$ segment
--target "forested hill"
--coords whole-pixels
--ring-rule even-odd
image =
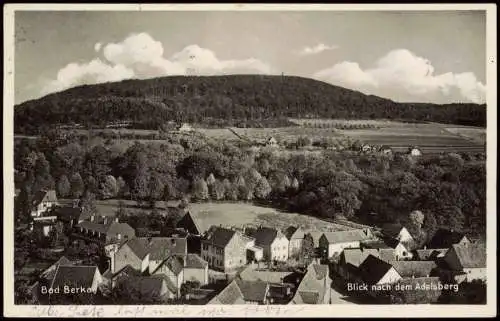
[[[92,124],[99,126],[122,120],[131,121],[146,128],[157,129],[159,125],[169,120],[184,122],[192,122],[215,126],[236,125],[242,122],[267,126],[276,126],[278,122],[289,117],[299,118],[311,117],[359,119],[381,118],[398,119],[412,121],[428,121],[469,125],[486,126],[486,105],[468,104],[454,104],[442,105],[415,103],[400,103],[306,78],[289,76],[229,75],[227,76],[175,76],[141,80],[130,80],[101,84],[80,86],[23,103],[15,106],[15,132],[20,133],[37,132],[40,127],[58,123],[78,123],[84,125]]]

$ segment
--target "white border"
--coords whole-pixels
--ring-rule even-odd
[[[233,316],[250,317],[342,317],[484,317],[496,315],[496,165],[497,76],[496,71],[497,60],[496,45],[496,4],[344,4],[340,5],[308,4],[115,4],[6,4],[4,8],[4,102],[3,106],[4,126],[3,144],[4,148],[4,213],[13,213],[14,184],[13,179],[13,128],[12,124],[14,100],[14,11],[40,11],[234,11],[412,11],[483,10],[487,11],[487,107],[487,259],[488,281],[486,305],[327,305],[253,306],[24,306],[14,305],[13,295],[13,215],[4,215],[4,266],[4,316],[61,317],[227,317]]]

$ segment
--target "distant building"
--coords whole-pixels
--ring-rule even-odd
[[[348,280],[354,277],[354,275],[351,275],[364,261],[370,254],[378,258],[379,258],[379,253],[378,249],[349,248],[346,248],[341,252],[338,264],[336,266],[337,272],[347,280]]]
[[[53,207],[58,205],[58,201],[55,190],[43,190],[36,193],[33,198],[31,216],[34,217],[41,217],[43,213],[47,211]]]
[[[380,148],[380,152],[387,155],[391,155],[393,152],[392,148],[390,146],[386,145],[382,145]]]
[[[478,279],[482,280],[486,280],[486,248],[484,244],[460,243],[462,244],[453,244],[443,258],[450,270],[465,274],[465,280],[470,281]]]
[[[363,144],[361,147],[361,151],[367,153],[365,152],[369,152],[372,151],[373,147],[371,145],[367,144]]]
[[[193,130],[192,126],[186,123],[184,123],[179,126],[178,126],[177,130],[181,132],[189,132],[193,131]]]
[[[291,257],[296,257],[300,254],[302,247],[302,245],[305,235],[304,231],[299,227],[291,226],[286,229],[284,233],[289,242],[289,251],[288,256]]]
[[[343,231],[329,232],[324,232],[319,240],[319,246],[322,257],[327,258],[331,258],[336,255],[341,253],[343,249],[348,248],[360,248],[360,242],[363,241],[368,240],[373,238],[373,236],[370,229],[366,228],[364,229],[356,229]]]
[[[408,154],[412,156],[420,156],[422,155],[422,151],[417,147],[410,147],[408,151]]]
[[[454,244],[466,244],[471,243],[464,233],[461,233],[456,231],[439,228],[435,233],[427,245],[427,248],[431,249],[446,248],[450,248]]]
[[[404,243],[395,238],[389,238],[387,237],[380,240],[368,241],[361,242],[360,246],[364,248],[373,249],[392,249],[396,260],[405,260],[410,259],[414,256]]]
[[[414,238],[413,237],[406,228],[400,224],[395,223],[397,224],[385,224],[382,228],[382,233],[383,233],[385,237],[394,239],[408,245],[414,242]]]
[[[135,230],[126,223],[119,223],[116,219],[110,222],[97,222],[92,219],[89,221],[83,221],[74,226],[74,235],[87,240],[104,244],[122,243],[135,237]]]
[[[193,214],[188,211],[187,211],[181,219],[177,224],[177,228],[183,229],[189,233],[195,235],[201,235],[206,231],[205,227],[201,224],[202,222],[196,218]]]
[[[268,146],[272,147],[276,147],[278,146],[278,142],[274,137],[270,137],[266,140],[265,145]]]

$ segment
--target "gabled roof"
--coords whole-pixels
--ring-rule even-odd
[[[236,282],[242,294],[245,301],[258,302],[264,302],[266,297],[268,287],[268,283],[263,281],[245,281],[238,278],[237,277]]]
[[[299,227],[291,226],[284,231],[284,235],[286,236],[288,240],[297,239],[303,239],[305,235],[304,231]]]
[[[458,258],[460,265],[464,268],[482,268],[486,267],[486,247],[482,244],[453,244],[452,247],[456,254]]]
[[[57,202],[57,198],[55,190],[40,190],[34,194],[32,202],[33,206],[38,206],[40,203],[45,202]]]
[[[386,274],[389,270],[393,268],[392,265],[370,254],[361,264],[358,269],[360,275],[363,280],[368,284],[375,284],[379,282]]]
[[[62,256],[59,260],[52,265],[43,272],[42,272],[40,276],[48,280],[52,280],[54,277],[58,267],[62,265],[63,266],[70,266],[74,264],[68,259],[64,256]]]
[[[465,235],[465,234],[455,231],[440,228],[436,232],[431,239],[427,245],[427,247],[432,248],[448,248],[455,244],[460,242]]]
[[[363,241],[361,244],[362,247],[368,249],[386,249],[393,248],[393,247],[388,245],[384,240],[378,239],[380,240],[375,240]]]
[[[317,231],[311,231],[306,234],[308,234],[312,237],[314,245],[315,248],[319,247],[319,240],[323,234],[323,232]]]
[[[111,236],[115,236],[119,234],[124,235],[135,235],[135,230],[126,223],[122,223],[112,222],[107,224],[103,224],[87,221],[82,221],[75,226],[78,227],[82,227],[89,230],[97,232],[106,234]]]
[[[230,284],[226,287],[216,296],[212,300],[207,303],[209,304],[232,305],[240,304],[244,304],[245,302],[243,295],[235,279]]]
[[[124,274],[130,276],[141,276],[142,274],[137,270],[130,265],[128,263],[127,265],[118,271],[116,273],[112,274],[112,278],[116,277],[117,275]]]
[[[203,269],[207,267],[208,266],[208,262],[204,260],[197,254],[192,253],[188,253],[185,257],[185,268],[190,268]]]
[[[62,265],[58,267],[54,277],[51,288],[62,287],[66,285],[73,287],[79,287],[90,288],[94,282],[94,278],[95,274],[98,270],[96,266],[75,266],[73,265],[63,266]]]
[[[266,282],[279,284],[280,283],[289,276],[293,274],[293,272],[270,271],[266,269],[267,270],[257,270],[250,265],[246,266],[239,274],[239,278],[243,280],[252,281],[260,280]]]
[[[71,221],[72,219],[76,220],[80,217],[81,211],[82,210],[78,207],[66,206],[62,207],[57,207],[54,211],[54,212],[58,218],[59,219],[63,221]]]
[[[278,235],[278,231],[276,229],[265,227],[259,227],[259,228],[255,230],[255,232],[248,236],[255,238],[255,244],[259,246],[268,246],[272,244]]]
[[[160,264],[157,268],[154,273],[160,269],[161,269],[161,267],[165,265],[168,269],[174,273],[174,275],[178,275],[183,271],[184,267],[184,258],[183,258],[179,256],[170,256],[170,257]]]
[[[233,230],[221,227],[213,226],[207,231],[207,232],[203,239],[202,238],[202,242],[209,243],[219,247],[226,247],[237,232]]]
[[[377,249],[369,249],[351,248],[353,249],[345,248],[341,254],[341,259],[342,261],[343,259],[346,264],[350,264],[356,267],[360,267],[358,266],[369,256],[367,255],[372,255],[378,257],[379,257],[379,253]]]
[[[298,291],[298,298],[300,298],[299,302],[296,302],[296,304],[300,302],[302,304],[319,304],[319,293],[315,291],[314,292]]]
[[[396,261],[396,254],[395,250],[391,248],[386,248],[388,249],[379,249],[378,252],[378,257],[382,260],[386,262]]]
[[[328,265],[319,265],[313,263],[309,265],[306,273],[302,279],[298,287],[292,302],[296,304],[318,304],[320,299],[324,296],[325,291],[331,286],[329,282],[324,283],[328,278]]]
[[[433,261],[393,261],[389,263],[395,268],[395,270],[403,277],[429,277],[434,271],[437,267],[436,263]]]
[[[366,240],[370,238],[363,230],[358,229],[354,229],[352,230],[341,231],[331,232],[324,232],[323,234],[329,244],[334,244],[347,242],[360,241]]]
[[[132,276],[123,283],[128,291],[133,292],[131,291],[137,292],[142,296],[146,296],[152,298],[156,298],[160,296],[162,291],[163,285],[167,285],[165,278],[157,276]]]
[[[392,238],[397,238],[402,229],[405,228],[402,224],[397,223],[394,223],[390,224],[384,224],[382,227],[382,233]]]

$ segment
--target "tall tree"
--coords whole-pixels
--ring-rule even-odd
[[[80,174],[78,173],[74,173],[71,177],[70,184],[71,182],[71,196],[75,198],[79,198],[82,197],[84,190],[84,183],[82,178]]]
[[[58,183],[57,184],[57,191],[60,198],[65,198],[71,194],[71,185],[67,176],[66,175],[62,175],[59,179]]]

